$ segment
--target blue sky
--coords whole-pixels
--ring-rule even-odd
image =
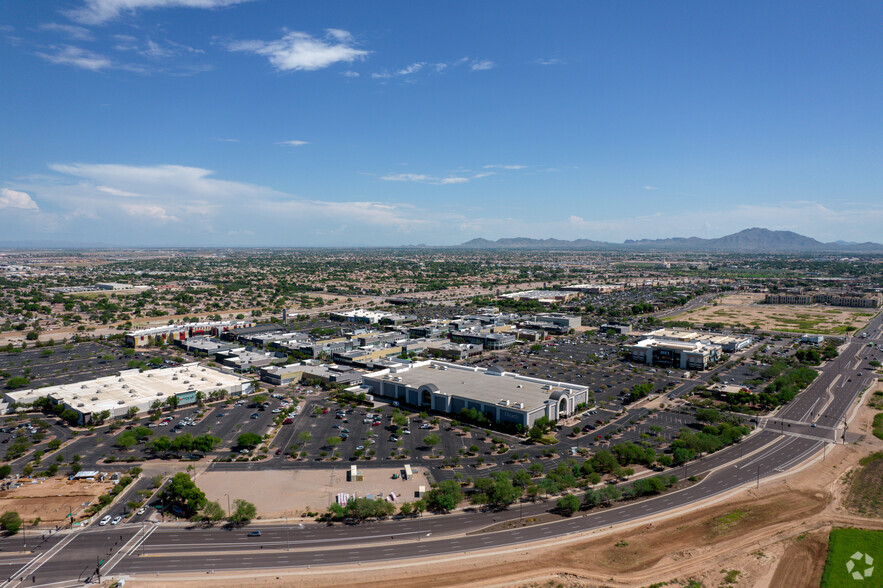
[[[313,246],[456,244],[475,237],[585,238],[611,241],[678,236],[716,237],[753,226],[791,230],[823,240],[883,241],[883,132],[881,71],[883,6],[880,2],[355,2],[272,0],[6,0],[0,12],[0,240],[44,240],[132,245],[240,245]]]

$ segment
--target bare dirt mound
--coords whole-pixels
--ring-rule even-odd
[[[802,534],[795,538],[787,547],[777,567],[770,586],[788,586],[792,588],[813,588],[819,586],[827,554],[827,548],[828,530],[823,530],[808,534]]]

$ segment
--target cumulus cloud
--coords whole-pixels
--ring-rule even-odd
[[[300,146],[309,144],[309,142],[300,140],[289,140],[285,141],[282,141],[275,143],[279,145],[292,146]]]
[[[0,209],[10,208],[28,210],[39,210],[37,205],[28,193],[5,188],[0,189],[0,190]]]
[[[123,204],[119,207],[129,216],[142,218],[147,217],[162,223],[169,222],[178,222],[180,219],[168,213],[165,208],[157,205],[145,204]]]
[[[54,175],[40,177],[2,194],[2,203],[36,210],[25,190],[36,195],[48,213],[30,212],[28,217],[42,214],[41,222],[58,236],[77,239],[81,234],[90,234],[109,243],[224,243],[225,235],[235,234],[241,243],[292,243],[291,238],[305,239],[310,236],[340,234],[352,236],[347,228],[357,227],[361,235],[378,230],[377,236],[390,235],[382,230],[395,229],[396,233],[405,234],[419,229],[440,230],[444,223],[438,211],[428,211],[403,203],[364,200],[346,201],[326,201],[304,198],[268,187],[221,179],[212,170],[178,165],[135,166],[116,164],[63,163],[49,165]],[[21,219],[16,223],[10,214],[0,215],[0,234],[24,238]],[[188,233],[178,233],[179,223],[186,223]],[[456,178],[443,178],[444,183],[458,182]],[[253,241],[245,238],[250,234],[256,235]],[[250,214],[241,214],[245,206]]]
[[[92,71],[98,71],[112,67],[113,63],[109,58],[76,46],[67,45],[61,48],[55,48],[53,53],[47,53],[39,52],[38,55],[53,63],[63,65],[68,65]]]
[[[328,29],[324,38],[316,38],[307,33],[295,31],[286,33],[281,39],[273,41],[247,40],[228,43],[228,49],[235,52],[245,52],[267,57],[277,71],[312,71],[322,69],[340,62],[351,63],[365,58],[370,51],[355,48],[352,36],[346,31],[335,29]]]
[[[483,60],[474,61],[470,66],[473,71],[490,70],[496,67],[496,63],[490,60],[485,59]]]
[[[133,13],[141,9],[152,9],[178,7],[197,8],[206,9],[223,7],[248,2],[253,0],[86,0],[82,7],[68,11],[68,16],[81,23],[92,25],[102,24],[118,17],[124,13]]]

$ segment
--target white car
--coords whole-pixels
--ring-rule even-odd
[[[277,414],[282,412],[282,410],[277,408],[278,409],[274,409],[271,411],[273,414]]]
[[[107,515],[101,519],[99,523],[99,526],[104,526],[111,522],[111,515]]]
[[[112,525],[116,525],[120,523],[122,520],[122,516],[117,516],[112,520],[110,524]]]
[[[136,514],[140,515],[144,514],[147,510],[147,506],[143,506],[137,510]]]

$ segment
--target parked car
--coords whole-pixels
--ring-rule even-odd
[[[99,523],[99,526],[104,526],[108,524],[112,520],[110,515],[107,515],[101,519]]]
[[[118,515],[112,520],[110,524],[112,525],[116,525],[120,523],[121,522],[123,517]]]

